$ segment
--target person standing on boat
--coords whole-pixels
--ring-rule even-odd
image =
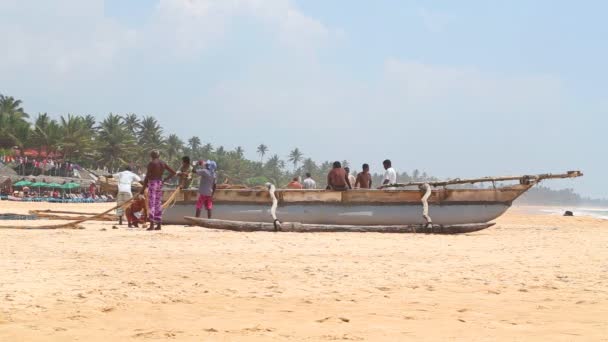
[[[359,173],[356,178],[355,184],[355,188],[368,189],[372,188],[372,178],[370,173],[369,172],[369,165],[366,163],[362,165],[362,172]]]
[[[298,178],[297,176],[293,178],[291,182],[287,184],[287,188],[290,189],[295,189],[299,190],[303,189],[303,185],[299,182],[299,176]]]
[[[332,170],[328,173],[327,180],[327,190],[344,191],[352,188],[346,172],[341,166],[341,163],[338,161],[334,161]]]
[[[175,176],[176,172],[163,161],[160,158],[160,154],[158,150],[154,150],[150,152],[151,161],[148,164],[146,174],[141,192],[143,194],[146,188],[148,189],[149,199],[149,215],[150,227],[146,230],[161,230],[162,216],[162,189],[163,183]],[[164,180],[162,177],[165,171],[169,171],[169,175]]]
[[[349,183],[351,186],[351,188],[355,187],[356,179],[350,172],[350,168],[348,167],[344,167],[344,169],[347,175],[349,182]]]
[[[189,156],[183,156],[182,159],[182,165],[177,173],[178,179],[178,186],[182,189],[187,189],[190,187],[192,180],[192,168],[191,161]]]
[[[387,159],[383,161],[383,166],[385,170],[384,178],[382,184],[383,186],[388,185],[392,185],[397,183],[397,174],[395,170],[392,166],[391,160]]]
[[[217,164],[213,161],[209,160],[205,162],[203,161],[198,162],[200,167],[194,170],[195,173],[200,176],[199,189],[199,194],[196,206],[196,211],[195,216],[200,217],[202,207],[205,206],[209,220],[212,216],[213,202],[213,195],[216,189],[216,175],[215,171],[217,168]]]
[[[307,172],[306,175],[306,177],[303,182],[303,188],[306,189],[316,189],[316,182],[312,179],[311,174],[312,173]]]
[[[108,176],[108,178],[116,178],[118,185],[118,193],[116,198],[118,206],[122,206],[125,202],[129,201],[132,197],[131,187],[133,182],[141,182],[141,178],[133,172],[130,166],[126,166],[123,171],[119,172],[116,174]],[[116,210],[116,214],[119,218],[119,225],[122,225],[124,209],[121,207]]]

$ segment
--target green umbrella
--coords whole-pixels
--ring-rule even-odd
[[[73,189],[81,187],[80,186],[80,184],[76,183],[67,183],[61,186],[62,189],[67,189],[69,190]]]
[[[48,188],[62,188],[62,185],[57,183],[49,183],[45,186]]]
[[[21,187],[25,186],[29,186],[33,183],[25,180],[21,180],[23,181],[16,182],[16,183],[12,185],[14,186]]]
[[[48,184],[44,182],[36,182],[29,185],[32,187],[46,187]]]

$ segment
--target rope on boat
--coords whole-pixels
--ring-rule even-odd
[[[266,183],[272,202],[271,210],[270,211],[273,219],[273,223],[275,231],[277,231],[281,230],[281,223],[276,214],[276,210],[278,206],[278,200],[275,193],[276,188],[275,187],[272,183]]]
[[[181,191],[181,186],[178,186],[176,189],[165,202],[165,203],[162,204],[162,209],[163,211],[168,208],[173,206],[176,202],[177,201],[177,197]]]
[[[429,215],[429,209],[428,200],[432,193],[432,189],[430,185],[427,183],[424,184],[419,187],[426,192],[423,195],[421,200],[423,207],[423,216],[426,222],[426,227],[432,226],[432,220],[430,216]]]

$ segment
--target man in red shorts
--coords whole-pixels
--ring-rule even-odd
[[[213,197],[216,187],[216,179],[215,170],[217,166],[215,162],[209,160],[205,162],[203,161],[199,161],[199,167],[195,171],[196,174],[200,176],[199,190],[199,194],[196,206],[196,217],[200,217],[201,211],[204,205],[207,212],[208,219],[212,217],[213,201]]]

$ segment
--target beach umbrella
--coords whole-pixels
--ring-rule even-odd
[[[45,186],[48,188],[62,188],[62,185],[57,183],[51,182],[53,183],[49,183]]]
[[[80,184],[76,183],[67,183],[61,186],[62,190],[63,189],[69,190],[77,188],[81,187],[80,186]]]
[[[72,189],[75,189],[80,187],[80,184],[76,183],[67,183],[63,185],[62,186],[61,188],[65,190],[69,190],[70,194]]]
[[[12,186],[22,187],[25,186],[29,186],[33,183],[32,182],[24,180],[21,181],[17,182]]]
[[[36,186],[38,189],[38,193],[40,196],[40,188],[43,187],[47,186],[47,183],[43,182],[35,182],[30,185],[30,186],[35,188]]]

